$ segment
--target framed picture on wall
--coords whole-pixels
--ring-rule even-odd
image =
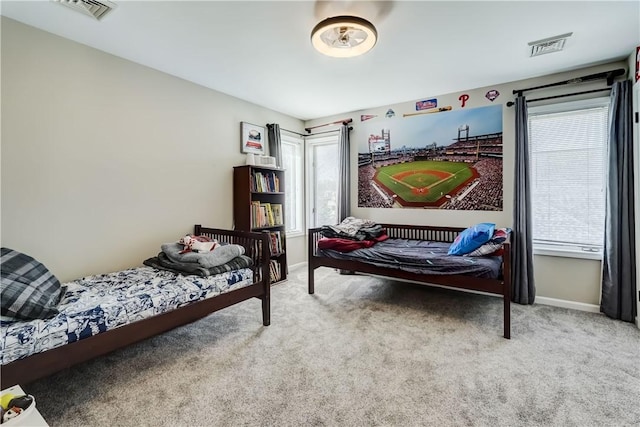
[[[264,155],[265,153],[265,127],[260,126],[245,122],[241,122],[241,147],[242,153],[250,153]]]

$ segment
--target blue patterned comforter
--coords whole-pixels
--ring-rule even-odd
[[[28,321],[17,321],[4,318],[0,322],[0,363],[4,365],[16,360],[88,337],[207,298],[252,284],[253,275],[251,269],[246,268],[208,277],[184,276],[168,271],[160,271],[150,267],[142,267],[106,274],[86,277],[63,285],[68,287],[59,307],[60,313],[53,318]]]

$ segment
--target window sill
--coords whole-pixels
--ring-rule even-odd
[[[298,237],[305,236],[305,232],[303,231],[291,231],[286,233],[286,239]]]
[[[560,257],[576,258],[580,259],[601,260],[603,259],[603,252],[590,252],[582,251],[578,249],[566,248],[549,247],[541,246],[534,246],[533,251],[534,255],[538,255]]]

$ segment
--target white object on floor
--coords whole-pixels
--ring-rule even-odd
[[[2,426],[13,427],[50,427],[36,408],[35,397],[34,401],[30,407],[25,410],[23,414],[2,424]],[[15,385],[0,392],[0,396],[9,393],[19,396],[26,394],[19,385]]]

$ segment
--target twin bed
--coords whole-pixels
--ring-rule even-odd
[[[324,266],[348,271],[359,272],[424,283],[485,292],[502,296],[503,300],[503,337],[510,339],[511,262],[509,238],[503,243],[502,256],[469,257],[459,256],[447,256],[448,247],[465,228],[386,224],[381,224],[390,238],[369,248],[343,253],[337,251],[318,248],[318,243],[323,236],[321,228],[310,229],[308,244],[308,292],[312,295],[315,291],[314,272],[316,268]]]
[[[65,284],[68,288],[58,308],[60,313],[52,318],[27,321],[3,321],[0,335],[1,375],[2,387],[27,383],[69,367],[199,319],[213,312],[251,298],[260,298],[264,326],[270,325],[269,239],[267,234],[206,228],[196,225],[193,234],[205,236],[223,243],[236,244],[244,247],[245,255],[252,259],[251,267],[238,269],[207,277],[179,274],[146,266],[118,272],[88,277]]]

